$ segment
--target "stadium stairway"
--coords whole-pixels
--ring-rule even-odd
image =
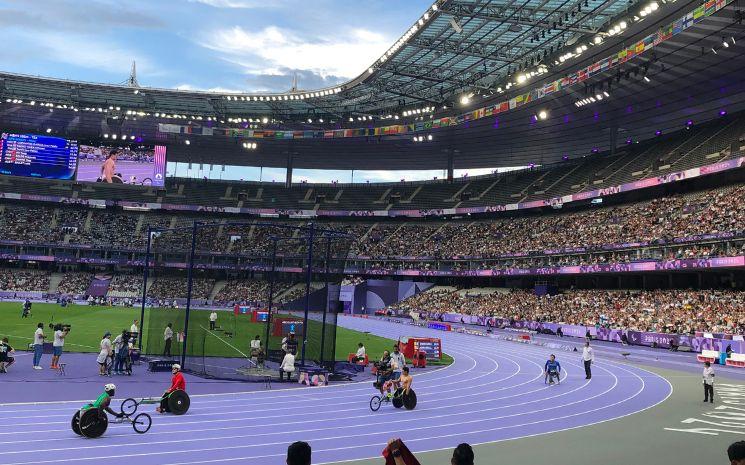
[[[50,276],[48,292],[51,294],[53,294],[57,293],[59,285],[65,275],[62,273],[52,273]]]
[[[228,283],[226,280],[220,280],[222,281],[217,281],[213,287],[209,295],[207,300],[211,302],[214,301],[215,298],[222,290]]]

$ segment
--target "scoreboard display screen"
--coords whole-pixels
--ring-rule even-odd
[[[437,360],[441,359],[442,355],[441,346],[441,341],[438,339],[423,340],[419,340],[415,339],[414,344],[415,351],[422,351],[426,353],[426,360]]]
[[[256,322],[267,322],[268,320],[268,312],[256,312]]]
[[[78,156],[78,141],[57,137],[27,134],[3,133],[0,137],[0,174],[48,179],[70,180],[75,178]]]
[[[299,336],[303,333],[303,321],[298,321],[286,320],[281,322],[281,334],[283,337],[287,335],[292,332]]]

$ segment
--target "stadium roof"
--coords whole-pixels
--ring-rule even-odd
[[[651,138],[657,130],[666,132],[716,117],[720,111],[734,112],[745,109],[745,87],[742,79],[745,36],[740,8],[728,0],[627,3],[614,1],[563,2],[530,0],[517,4],[502,0],[438,1],[392,47],[390,55],[350,82],[336,88],[312,91],[326,95],[311,98],[309,90],[285,94],[230,95],[85,83],[0,73],[0,126],[37,131],[50,127],[55,133],[96,137],[112,131],[139,135],[147,141],[164,141],[169,144],[169,160],[216,164],[285,167],[291,155],[295,168],[377,169],[400,170],[446,168],[451,156],[457,168],[471,168],[544,164],[608,149],[610,133],[617,130],[621,141]],[[399,115],[398,124],[456,115],[503,102],[564,77],[627,48],[690,14],[690,26],[636,57],[508,112],[416,134],[434,135],[432,143],[414,143],[411,134],[322,140],[264,138],[248,157],[237,137],[199,137],[189,133],[191,123],[221,127],[323,131],[351,127],[373,128],[395,123],[380,116]],[[711,3],[724,8],[693,22],[693,10]],[[162,134],[157,123],[170,123],[183,129],[182,134]],[[579,106],[598,93],[608,93],[611,98]],[[542,110],[550,114],[547,121],[532,120]],[[424,107],[432,110],[407,116],[410,110]],[[470,96],[470,103],[462,105],[461,96]],[[191,138],[190,146],[178,142]],[[239,124],[228,118],[244,118]],[[358,122],[359,116],[374,117]],[[519,77],[532,75],[525,83]]]

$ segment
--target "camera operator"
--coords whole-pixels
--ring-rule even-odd
[[[58,369],[59,365],[59,360],[62,354],[65,339],[69,333],[70,329],[69,325],[64,326],[58,323],[54,327],[53,354],[51,362],[51,369]]]
[[[113,342],[115,355],[115,360],[113,370],[115,374],[119,375],[124,374],[125,368],[125,364],[129,350],[129,342],[131,338],[131,333],[125,330],[122,330],[121,334],[116,337]]]

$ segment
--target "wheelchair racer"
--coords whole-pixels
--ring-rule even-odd
[[[560,363],[556,359],[555,355],[551,353],[549,360],[546,361],[544,368],[545,380],[548,380],[549,384],[554,384],[554,378],[559,379],[561,368]]]
[[[382,397],[383,395],[384,397],[386,388],[390,394],[390,385],[386,386],[387,382],[391,380],[393,372],[393,369],[391,365],[391,359],[390,354],[386,349],[382,356],[380,361],[375,364],[377,368],[377,381],[376,383],[379,389]]]
[[[125,414],[118,412],[116,412],[110,408],[110,403],[115,394],[116,385],[110,383],[105,385],[103,393],[92,403],[87,404],[80,409],[81,418],[85,411],[95,408],[99,410],[99,413],[103,415],[105,411],[117,418],[122,418]]]
[[[160,406],[155,408],[157,413],[165,413],[170,411],[168,405],[168,399],[171,393],[177,390],[186,391],[186,382],[181,370],[181,366],[175,363],[172,367],[172,380],[170,388],[165,391],[161,399]]]

